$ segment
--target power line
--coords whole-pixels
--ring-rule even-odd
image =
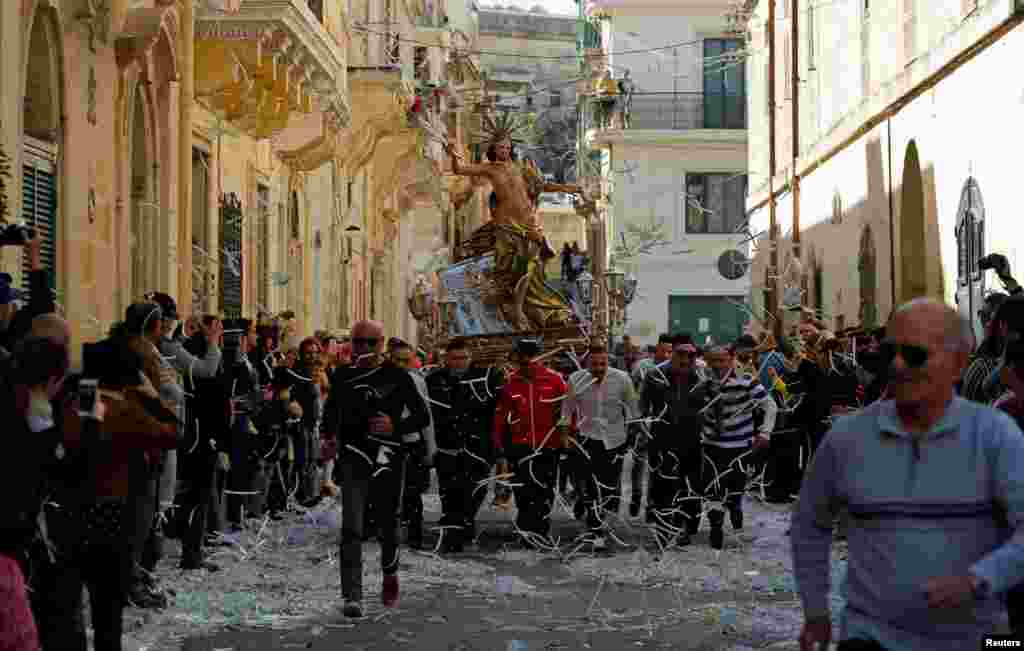
[[[387,37],[393,41],[416,44],[425,47],[431,47],[446,50],[453,50],[461,54],[471,54],[517,58],[548,60],[578,60],[579,54],[552,56],[554,55],[538,55],[520,54],[481,50],[464,50],[455,46],[443,46],[436,43],[424,42],[403,37],[394,32],[385,32],[369,29],[361,24],[355,24],[353,29],[364,33]],[[604,57],[649,53],[664,50],[703,44],[704,39],[690,40],[652,48],[603,53]]]

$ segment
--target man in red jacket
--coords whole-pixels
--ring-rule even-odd
[[[514,491],[517,508],[516,526],[526,546],[530,547],[549,534],[559,455],[566,442],[568,431],[566,424],[560,422],[561,404],[567,393],[566,381],[558,374],[535,360],[541,350],[536,340],[521,340],[517,344],[511,360],[518,369],[501,391],[495,416],[493,435],[499,473],[508,473],[510,461],[515,467]]]

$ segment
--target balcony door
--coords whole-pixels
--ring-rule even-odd
[[[704,56],[703,63],[703,129],[746,129],[746,91],[745,64],[742,55],[742,41],[738,39],[705,39],[703,43]]]

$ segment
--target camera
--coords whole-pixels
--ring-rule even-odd
[[[99,383],[97,379],[88,379],[82,378],[78,384],[78,413],[80,417],[96,420],[100,420],[97,407],[98,397],[98,385]]]
[[[36,233],[35,229],[23,224],[7,224],[0,227],[0,246],[22,246],[36,237]]]
[[[1009,272],[1009,264],[1006,257],[997,253],[992,253],[979,259],[977,263],[979,271],[994,270],[998,273]]]

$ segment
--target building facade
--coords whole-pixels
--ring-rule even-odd
[[[978,271],[977,260],[989,253],[1003,253],[1017,272],[1023,262],[1018,221],[1011,218],[1016,205],[1012,166],[1007,159],[1023,137],[1010,126],[1020,114],[1021,90],[1015,86],[992,83],[995,74],[1020,59],[1024,46],[1020,3],[1013,0],[955,0],[836,3],[822,6],[794,0],[770,2],[763,0],[749,5],[749,93],[751,193],[747,203],[754,232],[763,233],[753,265],[755,313],[771,312],[779,305],[780,281],[794,267],[805,272],[798,281],[803,301],[834,328],[882,325],[895,305],[914,297],[929,296],[954,304],[981,329],[976,315],[986,292],[1002,289],[993,273]]]
[[[574,156],[577,139],[575,80],[580,76],[577,49],[577,17],[492,9],[483,9],[479,11],[481,67],[486,76],[485,89],[495,109],[513,111],[532,116],[536,129],[536,142],[520,148],[522,153],[535,161],[543,172],[558,182],[567,182],[575,177]]]
[[[749,245],[744,213],[747,160],[745,71],[740,54],[744,43],[730,31],[725,15],[728,2],[632,2],[628,0],[601,0],[592,4],[591,13],[607,16],[604,43],[607,65],[615,81],[628,75],[633,85],[628,122],[620,118],[626,98],[618,95],[614,117],[591,134],[593,143],[609,152],[604,174],[612,185],[610,207],[613,223],[609,235],[616,264],[637,276],[639,293],[628,309],[629,321],[626,331],[638,343],[654,343],[660,333],[688,333],[702,341],[732,341],[742,333],[746,318],[750,280],[746,263]],[[591,101],[595,104],[602,102],[599,87]]]
[[[415,331],[405,301],[409,286],[408,260],[423,242],[403,224],[409,219],[430,221],[439,233],[450,232],[454,213],[442,166],[441,136],[462,137],[463,122],[453,109],[462,84],[473,84],[476,64],[468,53],[475,40],[475,24],[467,8],[437,4],[303,0],[141,0],[28,0],[0,3],[0,32],[9,51],[0,75],[0,143],[12,160],[12,177],[6,185],[12,220],[30,223],[43,232],[45,261],[60,304],[72,325],[75,354],[81,342],[101,338],[129,304],[151,290],[176,296],[182,314],[207,313],[252,317],[294,310],[303,334],[319,329],[343,331],[357,318],[378,318],[396,335]],[[5,247],[3,269],[22,277],[20,250]]]

